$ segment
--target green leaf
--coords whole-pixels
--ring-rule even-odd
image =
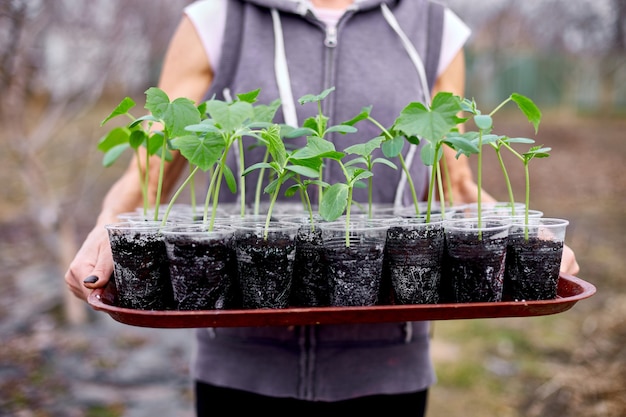
[[[353,126],[340,124],[340,125],[331,126],[331,127],[327,129],[326,133],[334,132],[338,132],[344,134],[350,133],[354,133],[358,131],[357,129],[353,127]]]
[[[246,168],[242,173],[243,177],[247,175],[251,172],[257,169],[270,169],[274,170],[274,165],[271,164],[267,162],[259,162],[261,163],[256,163]]]
[[[355,183],[358,181],[369,178],[373,176],[373,173],[370,171],[363,170],[365,171],[360,172],[354,177],[353,178],[351,182]]]
[[[253,120],[254,116],[254,109],[251,103],[242,101],[238,101],[228,104],[222,101],[216,100],[207,101],[207,113],[214,119],[216,124],[224,130],[228,132],[233,132],[244,124],[245,120]]]
[[[349,167],[360,164],[365,164],[363,165],[368,166],[368,159],[364,157],[360,156],[346,162],[344,165],[344,167]]]
[[[144,131],[140,130],[136,130],[131,133],[128,139],[128,142],[131,148],[136,149],[137,149],[145,143],[148,136]]]
[[[101,122],[101,127],[107,122],[113,118],[120,115],[128,114],[129,110],[133,108],[136,104],[133,99],[129,97],[125,97],[107,117]]]
[[[510,143],[521,143],[530,144],[535,142],[535,140],[528,138],[524,138],[520,137],[512,138],[504,137],[501,139],[503,142]]]
[[[216,164],[221,157],[223,153],[225,145],[221,136],[215,135],[209,135],[200,137],[195,135],[178,136],[173,141],[176,148],[180,150],[181,154],[192,164],[197,166],[205,172]]]
[[[194,103],[190,100],[186,98],[178,98],[165,107],[163,115],[161,117],[164,123],[164,129],[168,137],[173,138],[179,136],[183,136],[189,133],[185,130],[186,126],[200,123],[200,114]]]
[[[330,87],[318,95],[316,95],[308,94],[301,97],[298,101],[300,104],[304,104],[312,102],[317,102],[321,101],[333,91],[335,90],[335,87]]]
[[[230,191],[234,194],[237,192],[237,182],[233,173],[231,169],[226,165],[225,164],[223,172],[223,176]]]
[[[391,168],[393,169],[397,169],[397,166],[392,162],[384,158],[376,158],[372,161],[372,165],[380,163],[386,165]]]
[[[105,167],[110,167],[129,147],[128,143],[123,143],[112,147],[106,151],[103,157],[102,164]]]
[[[157,122],[160,120],[151,114],[147,115],[145,115],[138,118],[129,124],[129,128],[134,128],[139,126],[142,122],[147,121],[153,122]]]
[[[280,136],[279,137],[280,130],[277,125],[274,125],[268,129],[261,132],[261,136],[263,140],[267,143],[268,150],[274,161],[281,167],[285,165],[287,158],[287,152],[284,144]]]
[[[397,157],[401,153],[405,143],[404,138],[400,136],[397,136],[393,138],[383,142],[381,148],[383,153],[385,157],[390,158]]]
[[[423,146],[420,151],[420,157],[425,166],[433,166],[438,160],[435,159],[436,146],[430,142],[426,142]]]
[[[348,147],[343,151],[348,154],[354,154],[364,156],[369,156],[376,149],[380,148],[384,138],[381,136],[378,137],[374,138],[365,143],[357,144]]]
[[[458,151],[462,151],[463,154],[467,156],[474,154],[478,154],[480,150],[473,141],[467,139],[462,137],[450,137],[445,139],[445,143],[454,149]]]
[[[190,132],[205,133],[211,132],[212,133],[221,133],[221,131],[215,124],[214,120],[210,119],[207,119],[202,121],[202,122],[198,124],[194,124],[186,126],[185,130]]]
[[[535,133],[537,134],[542,115],[539,109],[531,99],[525,96],[521,95],[517,93],[513,93],[510,98],[517,104],[519,108],[527,117],[528,121],[532,123],[535,129]]]
[[[156,155],[154,154],[160,155],[160,150],[164,143],[164,135],[160,132],[155,132],[146,140],[146,148],[149,155]]]
[[[319,208],[320,217],[327,221],[333,221],[340,217],[344,212],[347,206],[349,190],[348,186],[342,183],[338,183],[332,185],[326,189],[322,197]]]
[[[244,102],[251,103],[251,104],[256,102],[259,94],[260,93],[260,89],[256,89],[246,93],[237,94],[237,96],[238,100]]]
[[[281,102],[278,98],[268,105],[258,105],[254,107],[254,120],[257,122],[264,122],[269,123],[273,122],[276,113],[281,104]]]
[[[319,172],[317,170],[309,168],[309,167],[298,165],[290,165],[285,167],[285,169],[293,172],[297,174],[312,178],[316,178],[319,176]]]
[[[124,127],[117,127],[112,129],[100,140],[98,144],[97,149],[103,152],[106,152],[112,148],[121,144],[128,143],[131,132],[128,128]]]
[[[285,134],[286,139],[287,138],[295,138],[305,136],[313,136],[317,134],[318,133],[314,130],[310,128],[304,127],[300,127],[291,130]]]
[[[430,109],[418,102],[413,102],[407,105],[401,112],[394,124],[396,128],[408,136],[415,136],[424,138],[431,141],[438,141],[447,133],[457,126],[461,120],[457,115],[462,109],[461,102],[459,98],[448,92],[439,92],[433,99]]]
[[[365,120],[369,118],[372,108],[371,104],[370,106],[364,107],[362,109],[360,113],[353,118],[349,120],[342,123],[340,124],[347,125],[354,125],[359,122],[363,120]]]
[[[163,116],[167,109],[170,103],[169,98],[165,92],[159,88],[155,87],[152,87],[145,91],[146,97],[146,101],[145,108],[153,115],[158,119],[163,119]]]
[[[292,158],[297,159],[326,158],[336,160],[341,160],[345,155],[344,153],[336,151],[333,143],[325,139],[316,136],[312,136],[307,139],[307,145],[300,149],[295,153],[293,154]]]
[[[474,121],[477,127],[481,130],[486,131],[490,130],[493,126],[493,121],[491,116],[487,115],[477,115],[475,116],[474,117]]]

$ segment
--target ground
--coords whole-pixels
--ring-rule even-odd
[[[579,277],[596,285],[597,294],[578,303],[569,311],[546,317],[441,321],[433,323],[433,354],[439,380],[430,392],[429,417],[457,416],[472,417],[495,415],[509,417],[562,416],[591,416],[614,417],[626,415],[626,355],[623,347],[626,343],[626,286],[621,276],[624,268],[626,181],[622,165],[626,151],[626,120],[622,117],[601,117],[560,112],[545,113],[536,141],[553,149],[550,158],[531,161],[531,206],[551,217],[563,217],[570,220],[565,242],[575,250],[581,269]],[[64,287],[61,269],[46,256],[46,246],[35,237],[33,228],[12,215],[0,225],[0,292],[0,416],[150,416],[150,399],[159,398],[160,415],[189,416],[192,402],[188,382],[189,333],[185,331],[143,329],[122,325],[100,312],[89,311],[87,325],[69,325],[63,318]],[[78,240],[84,238],[103,193],[112,180],[109,171],[94,167],[89,174],[98,179],[81,200],[83,208],[76,216]],[[485,158],[484,187],[499,199],[506,199],[506,191],[494,157]],[[510,136],[533,136],[532,127],[504,113],[497,121]],[[523,178],[521,166],[511,159],[506,161],[518,199],[523,200]],[[16,204],[10,198],[3,198],[4,204]],[[15,212],[2,207],[1,213]],[[5,173],[0,176],[7,185]]]

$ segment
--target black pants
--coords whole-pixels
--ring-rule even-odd
[[[196,405],[197,417],[215,416],[218,411],[227,415],[232,415],[232,412],[252,412],[259,415],[260,411],[265,411],[274,417],[283,415],[291,417],[303,414],[308,415],[313,412],[328,412],[332,415],[353,415],[360,410],[386,410],[390,413],[396,413],[399,409],[413,417],[423,417],[425,414],[427,398],[427,390],[412,393],[389,395],[376,395],[335,402],[308,401],[291,398],[280,398],[264,396],[258,394],[234,389],[219,387],[196,381]]]

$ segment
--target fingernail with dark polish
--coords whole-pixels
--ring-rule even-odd
[[[83,280],[84,283],[88,283],[92,284],[97,282],[100,279],[96,276],[92,275],[93,276],[89,276]]]

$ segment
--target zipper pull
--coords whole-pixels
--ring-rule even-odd
[[[337,29],[336,25],[330,25],[332,26],[327,26],[326,30],[326,34],[325,38],[324,43],[326,47],[333,48],[337,46]]]

